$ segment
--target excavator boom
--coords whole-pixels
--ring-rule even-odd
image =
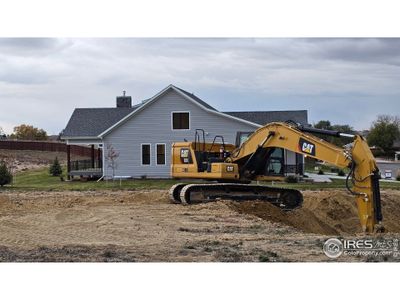
[[[261,171],[274,148],[281,148],[327,162],[341,168],[349,168],[346,184],[347,189],[354,195],[356,199],[361,226],[364,232],[373,232],[383,230],[379,184],[379,169],[367,143],[363,137],[358,135],[352,135],[306,127],[285,123],[270,123],[258,129],[239,147],[235,148],[231,145],[201,143],[202,147],[199,151],[199,143],[197,139],[194,147],[190,142],[173,144],[172,157],[172,176],[178,178],[192,178],[230,182],[229,185],[215,184],[207,186],[207,184],[186,186],[181,184],[171,190],[172,199],[186,203],[196,194],[198,198],[214,199],[255,199],[268,200],[283,208],[292,209],[301,205],[302,197],[298,191],[249,185],[246,188],[244,184],[254,180],[266,180]],[[313,135],[314,134],[324,134],[338,136],[354,137],[353,143],[341,148]]]

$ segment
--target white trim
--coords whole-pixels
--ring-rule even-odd
[[[210,109],[202,105],[181,91],[171,84],[158,93],[154,96],[148,100],[138,108],[104,131],[97,136],[101,138],[133,116],[141,111],[155,101],[162,95],[170,89],[173,90],[186,99],[190,101],[194,104],[200,107],[204,110],[211,113],[249,125],[253,126],[257,128],[262,127],[262,125],[248,121],[229,115],[225,114],[221,112]]]
[[[166,154],[167,148],[166,143],[156,143],[155,146],[155,162],[156,166],[166,166],[167,164],[167,159],[166,161],[167,156]],[[157,146],[160,145],[164,145],[164,164],[158,164],[157,157],[158,157]]]
[[[141,143],[140,146],[140,160],[141,166],[150,166],[152,165],[151,154],[152,150],[151,152],[151,143]],[[143,145],[149,145],[149,160],[150,158],[149,164],[143,164]]]
[[[86,139],[91,140],[89,139],[94,139],[98,140],[99,138],[99,136],[75,136],[77,137],[73,136],[61,136],[60,138],[61,140],[78,139]]]
[[[191,115],[190,111],[171,111],[171,115],[170,113],[171,119],[171,130],[174,131],[190,131],[191,129]],[[173,114],[175,113],[188,113],[189,115],[189,128],[187,129],[174,129],[173,126]]]
[[[86,145],[84,146],[93,145],[100,145],[104,143],[102,141],[92,142],[71,142],[67,141],[66,144],[67,145]]]

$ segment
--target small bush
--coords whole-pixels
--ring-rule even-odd
[[[50,167],[49,169],[49,173],[53,176],[60,176],[62,174],[62,170],[61,165],[60,165],[57,157],[56,157],[53,163]]]
[[[318,172],[318,175],[324,175],[324,172],[321,168]]]
[[[0,164],[0,186],[2,187],[7,184],[10,184],[12,181],[12,175],[7,166],[5,162],[3,161],[1,161]]]
[[[345,176],[346,175],[344,171],[340,169],[337,174],[339,175],[337,176]]]
[[[290,175],[285,178],[285,182],[290,183],[298,183],[298,178],[296,176]]]
[[[396,180],[399,181],[400,181],[400,175],[397,175]]]
[[[259,262],[270,262],[270,261],[269,257],[264,255],[260,255],[259,258]]]

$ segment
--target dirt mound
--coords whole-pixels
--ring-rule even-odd
[[[5,161],[12,170],[17,172],[22,171],[36,169],[46,167],[53,162],[56,156],[61,164],[66,164],[66,153],[62,152],[35,151],[31,150],[12,150],[0,149],[0,161]],[[79,157],[77,155],[77,160]]]
[[[231,203],[230,207],[241,213],[254,215],[261,218],[269,221],[282,223],[299,229],[304,232],[311,233],[331,235],[352,234],[360,233],[361,229],[358,217],[356,204],[353,196],[342,190],[331,190],[327,191],[307,191],[303,192],[304,202],[302,207],[293,211],[286,212],[268,203],[262,202],[253,202]],[[400,191],[382,191],[382,208],[384,220],[384,225],[388,232],[400,232]]]

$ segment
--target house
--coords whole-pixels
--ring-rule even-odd
[[[166,178],[170,177],[170,154],[171,144],[176,141],[193,140],[195,130],[199,128],[204,129],[206,133],[206,141],[212,141],[215,135],[222,135],[226,143],[239,144],[245,140],[249,134],[264,124],[274,121],[284,121],[291,120],[303,124],[308,124],[307,111],[251,112],[220,112],[195,95],[173,85],[170,85],[152,97],[133,106],[131,97],[123,95],[117,98],[116,108],[79,108],[75,109],[61,137],[69,145],[92,145],[92,156],[90,160],[84,161],[73,161],[67,150],[68,170],[68,176],[80,176],[129,177]],[[279,148],[270,159],[270,172],[282,175],[289,173],[303,173],[303,156]],[[112,149],[120,155],[115,160],[115,166],[111,166],[109,155]],[[95,152],[96,148],[101,150],[96,157]]]

